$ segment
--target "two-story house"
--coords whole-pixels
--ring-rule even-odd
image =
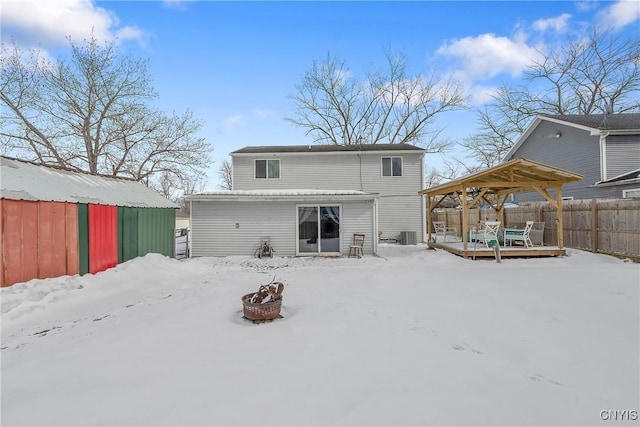
[[[376,253],[379,239],[415,236],[417,242],[424,241],[426,217],[425,201],[417,193],[424,188],[424,149],[409,145],[375,144],[371,145],[333,146],[323,145],[246,147],[232,152],[233,190],[202,193],[187,197],[191,204],[192,256],[248,255],[255,252],[262,241],[268,241],[278,256],[320,255],[336,256],[348,253],[354,233],[365,233],[364,253]]]
[[[640,114],[636,113],[626,114],[592,115],[543,115],[536,117],[504,159],[505,162],[518,158],[524,158],[574,172],[583,175],[583,180],[565,185],[563,189],[563,197],[572,199],[640,197]],[[543,200],[537,192],[518,194],[518,201],[532,201]]]

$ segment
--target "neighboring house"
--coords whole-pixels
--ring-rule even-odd
[[[233,190],[200,194],[187,197],[191,202],[192,256],[248,255],[254,252],[262,240],[269,240],[278,255],[292,256],[307,255],[342,255],[348,253],[354,233],[366,233],[364,252],[371,254],[377,250],[378,239],[399,239],[423,241],[425,229],[425,201],[417,193],[424,188],[424,149],[410,145],[375,144],[371,145],[332,146],[321,145],[256,147],[246,147],[231,153],[233,170]]]
[[[190,228],[190,216],[188,212],[184,212],[180,210],[176,212],[176,221],[175,228],[178,229],[186,229]]]
[[[504,162],[519,158],[524,158],[553,166],[583,175],[584,180],[564,185],[562,196],[568,199],[640,197],[640,113],[631,114],[587,115],[542,115],[537,117],[506,156]],[[539,193],[522,193],[517,195],[518,201],[532,201],[543,200]]]
[[[37,278],[43,279],[66,275],[96,273],[133,258],[152,252],[170,256],[174,255],[175,210],[178,206],[137,181],[91,175],[32,163],[0,156],[0,286],[7,286]]]

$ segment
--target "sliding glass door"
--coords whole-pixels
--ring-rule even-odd
[[[317,205],[313,206],[297,206],[298,228],[298,254],[340,253],[340,206],[330,205]]]

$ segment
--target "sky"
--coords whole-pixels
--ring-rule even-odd
[[[280,257],[270,258],[235,257],[193,258],[180,261],[152,253],[100,273],[34,280],[0,289],[2,300],[2,424],[14,426],[581,426],[638,426],[640,394],[639,264],[568,248],[566,257],[470,260],[422,245],[380,245],[378,255],[359,258]],[[241,297],[274,280],[284,283],[281,319],[257,325],[243,319]]]
[[[492,92],[500,83],[519,83],[528,64],[543,50],[556,46],[569,36],[581,37],[597,28],[627,34],[640,33],[640,2],[636,0],[602,1],[445,1],[375,2],[309,1],[257,2],[179,1],[2,0],[1,33],[3,42],[13,40],[21,47],[40,49],[57,58],[69,49],[68,37],[77,42],[87,39],[91,32],[100,40],[117,40],[122,53],[149,60],[149,73],[159,97],[154,103],[164,111],[181,113],[189,109],[205,124],[199,134],[215,147],[206,190],[215,190],[220,183],[217,172],[221,162],[233,151],[248,145],[292,145],[313,143],[313,138],[284,120],[295,115],[295,106],[291,98],[306,69],[329,54],[343,58],[354,76],[363,77],[369,71],[384,67],[384,50],[406,54],[410,75],[453,75],[464,84],[470,107],[480,107],[489,100]],[[471,110],[444,114],[437,121],[443,136],[458,142],[474,133],[477,119]],[[427,154],[427,167],[440,167],[446,156],[461,153],[456,149],[444,155]]]

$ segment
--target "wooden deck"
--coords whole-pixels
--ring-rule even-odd
[[[493,248],[487,248],[484,243],[468,243],[467,250],[463,250],[463,242],[429,242],[429,248],[442,249],[465,258],[495,258],[495,252]],[[549,257],[562,256],[566,255],[566,250],[555,246],[536,246],[529,249],[523,246],[500,246],[500,252],[501,258],[520,257]]]

